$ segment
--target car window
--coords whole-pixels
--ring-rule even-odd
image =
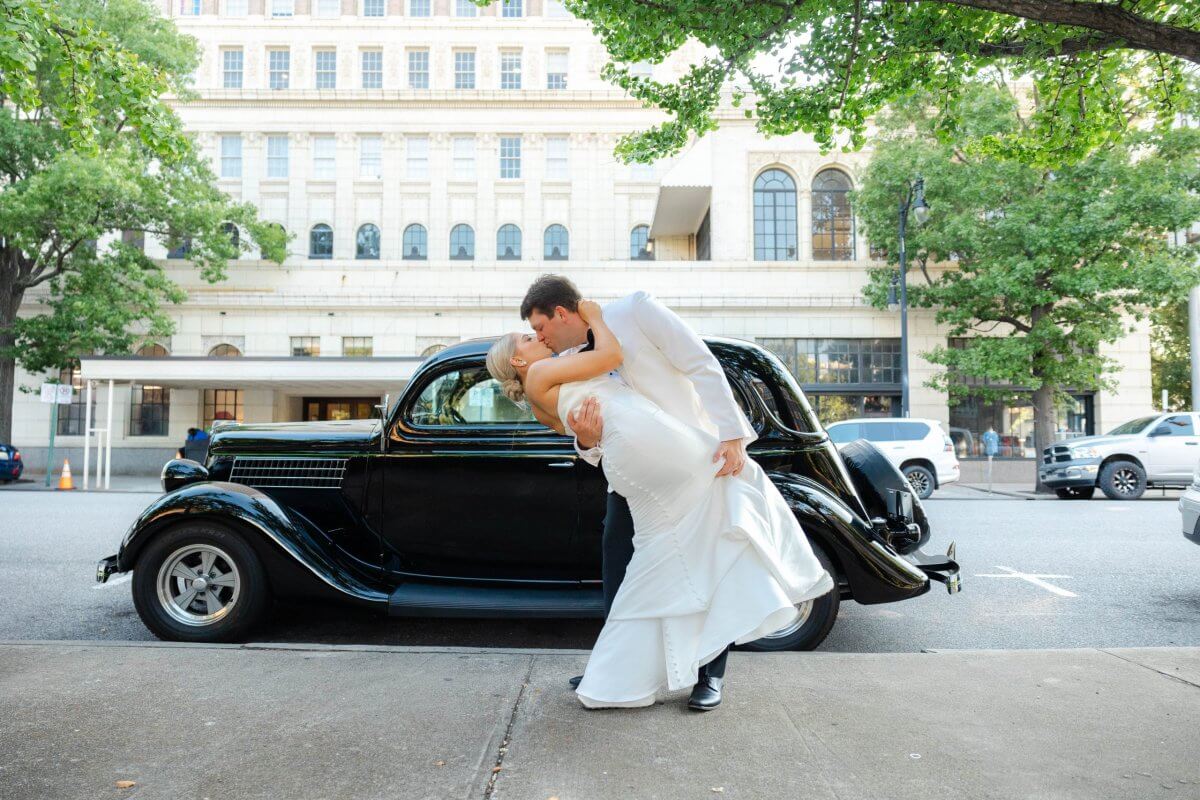
[[[853,441],[861,437],[861,426],[857,423],[844,423],[832,426],[827,429],[830,439],[835,443],[845,443]]]
[[[895,441],[896,438],[893,431],[893,423],[889,422],[870,422],[861,424],[862,431],[861,436],[869,441],[874,442]]]
[[[505,425],[536,422],[530,409],[515,403],[503,395],[497,383],[482,366],[453,370],[437,377],[424,388],[409,412],[409,419],[413,424],[421,426]]]
[[[894,436],[896,441],[918,441],[923,439],[929,434],[929,428],[927,424],[918,422],[893,422]]]
[[[1156,430],[1166,426],[1169,432],[1161,435],[1184,436],[1194,436],[1194,427],[1191,415],[1178,415],[1167,418],[1162,424],[1156,426]]]
[[[1136,434],[1141,432],[1158,418],[1157,416],[1150,416],[1133,420],[1120,425],[1109,431],[1107,435],[1117,435]]]

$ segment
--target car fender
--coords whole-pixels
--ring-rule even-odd
[[[809,538],[818,543],[835,562],[848,586],[849,593],[858,603],[869,604],[893,602],[917,596],[928,591],[930,587],[927,575],[882,541],[870,524],[852,511],[843,501],[813,481],[795,474],[775,472],[770,476]]]
[[[223,523],[243,533],[264,561],[273,562],[269,573],[276,574],[275,566],[290,564],[301,568],[301,583],[306,578],[342,597],[361,602],[386,605],[388,593],[341,563],[322,545],[320,533],[302,517],[288,513],[275,499],[256,489],[240,484],[224,482],[203,482],[188,484],[161,496],[142,512],[126,533],[117,556],[117,572],[134,569],[140,553],[153,538],[175,525],[185,522],[207,520]]]

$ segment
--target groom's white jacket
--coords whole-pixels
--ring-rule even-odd
[[[639,291],[604,306],[604,319],[621,344],[624,360],[617,372],[629,386],[681,421],[716,435],[720,440],[743,439],[747,445],[758,437],[734,398],[723,369],[698,335],[676,314],[647,292]],[[600,446],[583,451],[576,440],[576,450],[589,464],[598,465],[604,452]]]

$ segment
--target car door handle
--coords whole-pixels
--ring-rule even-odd
[[[554,468],[570,468],[574,466],[574,461],[562,461],[560,462],[553,462],[548,464],[549,467]]]

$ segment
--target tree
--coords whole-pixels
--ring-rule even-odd
[[[1152,312],[1151,345],[1152,383],[1154,397],[1156,402],[1164,389],[1168,394],[1168,408],[1191,411],[1191,366],[1188,321],[1188,303],[1185,299],[1166,304]]]
[[[1185,78],[1200,62],[1200,5],[1169,0],[813,0],[567,0],[570,11],[590,22],[616,62],[607,67],[607,76],[639,98],[664,110],[672,119],[649,130],[623,139],[616,152],[626,160],[650,161],[683,148],[690,136],[714,129],[724,90],[731,86],[734,106],[749,100],[760,131],[771,135],[806,131],[828,149],[845,133],[850,147],[861,148],[869,118],[885,106],[918,90],[933,92],[947,112],[959,108],[956,99],[981,75],[1030,81],[1038,111],[1027,128],[1008,131],[990,143],[994,149],[1050,163],[1073,158],[1119,136],[1133,118],[1154,118],[1168,125],[1187,96]],[[659,83],[631,73],[630,62],[660,62],[693,39],[709,50],[677,83]],[[939,135],[952,139],[963,120],[948,112],[940,121]]]
[[[163,99],[167,94],[187,95],[187,80],[198,61],[196,42],[182,35],[145,0],[67,0],[41,7],[16,0],[0,0],[8,13],[0,30],[0,88],[7,103],[0,108],[0,441],[10,439],[16,365],[36,374],[68,366],[82,352],[129,352],[137,326],[154,336],[170,333],[171,324],[162,304],[182,301],[184,294],[135,242],[141,236],[190,246],[188,257],[208,281],[221,280],[227,260],[256,249],[275,261],[283,260],[286,237],[282,229],[260,222],[252,205],[235,203],[215,188],[214,176]],[[97,241],[114,232],[129,232],[130,240],[97,247]],[[18,314],[29,292],[39,310]]]
[[[932,213],[926,226],[909,226],[908,247],[916,277],[908,293],[912,306],[932,309],[951,337],[969,337],[965,347],[939,347],[924,356],[947,369],[931,382],[952,397],[1012,395],[1014,386],[1032,391],[1037,452],[1051,443],[1055,430],[1055,403],[1067,388],[1096,389],[1112,385],[1113,362],[1099,353],[1100,347],[1123,336],[1131,319],[1143,318],[1154,308],[1181,297],[1200,280],[1196,246],[1171,246],[1167,233],[1188,227],[1200,214],[1200,130],[1185,128],[1136,132],[1071,164],[1049,170],[1012,160],[971,153],[969,146],[939,140],[930,98],[917,97],[881,119],[884,131],[853,202],[869,239],[896,260],[898,205],[910,177],[921,174]],[[960,99],[965,141],[1011,130],[1020,125],[1013,96],[981,86]],[[865,294],[876,307],[884,305],[895,266],[873,270]]]

